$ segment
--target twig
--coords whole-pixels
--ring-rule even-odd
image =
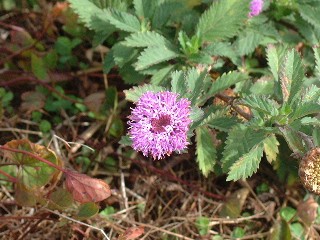
[[[51,209],[45,209],[48,211],[61,217],[66,219],[77,223],[85,226],[96,230],[101,232],[105,238],[105,239],[110,240],[110,239],[104,231],[103,229],[93,226],[77,220],[64,215],[59,213],[55,211],[49,210]]]
[[[30,152],[24,150],[16,149],[8,147],[7,147],[0,145],[0,149],[7,151],[19,153],[27,155],[40,161],[45,163],[50,166],[57,169],[58,170],[65,173],[68,170],[66,170],[55,164],[37,155]]]
[[[7,177],[8,179],[6,180],[14,183],[17,183],[18,182],[16,178],[13,177],[4,171],[3,172],[0,168],[0,174],[1,174]]]
[[[215,96],[217,97],[228,104],[238,113],[247,120],[250,120],[252,118],[251,114],[249,114],[243,111],[244,110],[239,107],[239,106],[234,104],[234,102],[236,99],[235,97],[231,97],[223,94],[216,94]]]

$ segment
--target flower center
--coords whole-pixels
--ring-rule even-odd
[[[171,119],[169,115],[162,115],[157,119],[158,118],[154,118],[151,120],[152,130],[156,133],[160,133],[165,131],[165,127],[170,124],[170,121]]]

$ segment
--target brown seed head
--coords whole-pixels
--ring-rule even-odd
[[[305,188],[314,193],[320,195],[320,148],[315,148],[311,150],[301,159],[299,167],[299,176]]]

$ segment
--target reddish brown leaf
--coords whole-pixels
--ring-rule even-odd
[[[298,215],[304,224],[306,224],[306,226],[311,226],[311,225],[315,220],[317,216],[318,203],[314,200],[312,196],[305,201],[298,204],[297,211]]]
[[[140,236],[144,233],[144,227],[140,226],[141,227],[131,227],[127,229],[124,233],[119,236],[118,240],[131,240],[135,239]]]
[[[97,92],[92,94],[91,94],[84,99],[84,104],[88,107],[90,111],[95,112],[99,112],[100,109],[102,105],[105,100],[105,93],[103,92]]]
[[[67,190],[73,195],[73,199],[81,203],[92,202],[98,202],[103,200],[107,198],[111,195],[111,193],[109,185],[102,180],[89,177],[89,176],[75,172],[69,171],[65,171],[66,177],[66,182],[65,182]]]
[[[27,92],[24,92],[21,96],[22,101],[23,101],[20,107],[21,111],[26,111],[31,112],[33,111],[42,109],[45,105],[45,101],[46,97],[45,95],[39,92],[31,91]]]

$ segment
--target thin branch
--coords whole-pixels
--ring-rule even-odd
[[[8,147],[7,147],[0,145],[0,149],[7,151],[19,153],[27,155],[40,161],[47,164],[48,165],[54,168],[55,168],[60,171],[66,173],[64,172],[68,171],[55,164],[37,155],[30,152],[24,150],[16,149]]]
[[[105,238],[105,239],[110,240],[110,239],[104,231],[103,229],[90,225],[75,219],[69,217],[59,213],[55,211],[49,210],[51,209],[45,209],[48,211],[61,217],[66,219],[77,223],[85,226],[96,230],[101,232]]]

